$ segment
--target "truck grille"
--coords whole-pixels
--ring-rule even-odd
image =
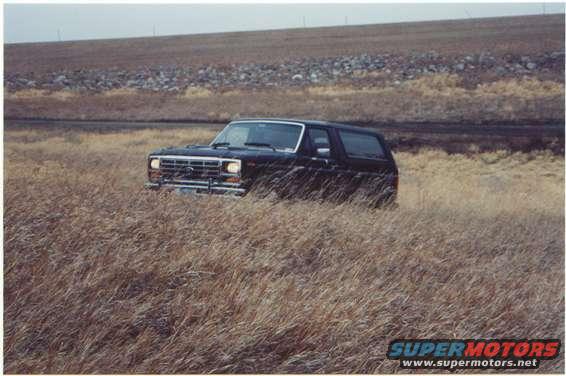
[[[215,178],[220,175],[221,164],[221,160],[191,159],[160,159],[160,170],[163,178],[176,180],[191,179],[204,179]]]

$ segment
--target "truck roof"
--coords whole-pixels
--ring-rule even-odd
[[[333,122],[314,120],[297,119],[289,118],[241,118],[239,119],[235,119],[232,121],[273,121],[290,122],[294,122],[303,124],[307,126],[316,126],[329,127],[348,130],[352,130],[359,131],[381,135],[380,133],[373,129],[345,124]]]

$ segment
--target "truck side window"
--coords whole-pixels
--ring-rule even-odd
[[[323,129],[315,128],[310,128],[309,131],[309,135],[312,143],[313,151],[316,156],[329,157],[331,156],[331,146],[328,131]]]
[[[378,158],[382,158],[385,156],[383,148],[376,136],[369,134],[347,131],[343,130],[339,130],[339,134],[348,157],[353,158],[369,158],[373,159]]]

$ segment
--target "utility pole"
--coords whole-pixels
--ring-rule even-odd
[[[303,28],[306,28],[306,18],[307,17],[303,16]]]
[[[58,41],[60,42],[62,41],[61,36],[60,28],[58,28],[57,31]]]
[[[156,28],[154,23],[153,25],[153,37],[157,36],[156,35]]]
[[[543,15],[547,14],[546,13],[546,7],[544,1],[542,4]]]
[[[347,27],[348,23],[348,16],[345,16],[345,24]]]

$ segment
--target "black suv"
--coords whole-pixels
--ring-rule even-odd
[[[193,193],[213,193],[243,195],[253,189],[257,191],[275,191],[279,196],[292,197],[306,194],[326,198],[346,199],[355,193],[377,205],[395,202],[398,185],[398,170],[389,148],[380,134],[372,130],[348,125],[319,121],[280,119],[240,119],[229,123],[208,146],[191,145],[178,148],[163,148],[149,154],[148,161],[148,181],[145,186],[152,189],[171,188]]]

